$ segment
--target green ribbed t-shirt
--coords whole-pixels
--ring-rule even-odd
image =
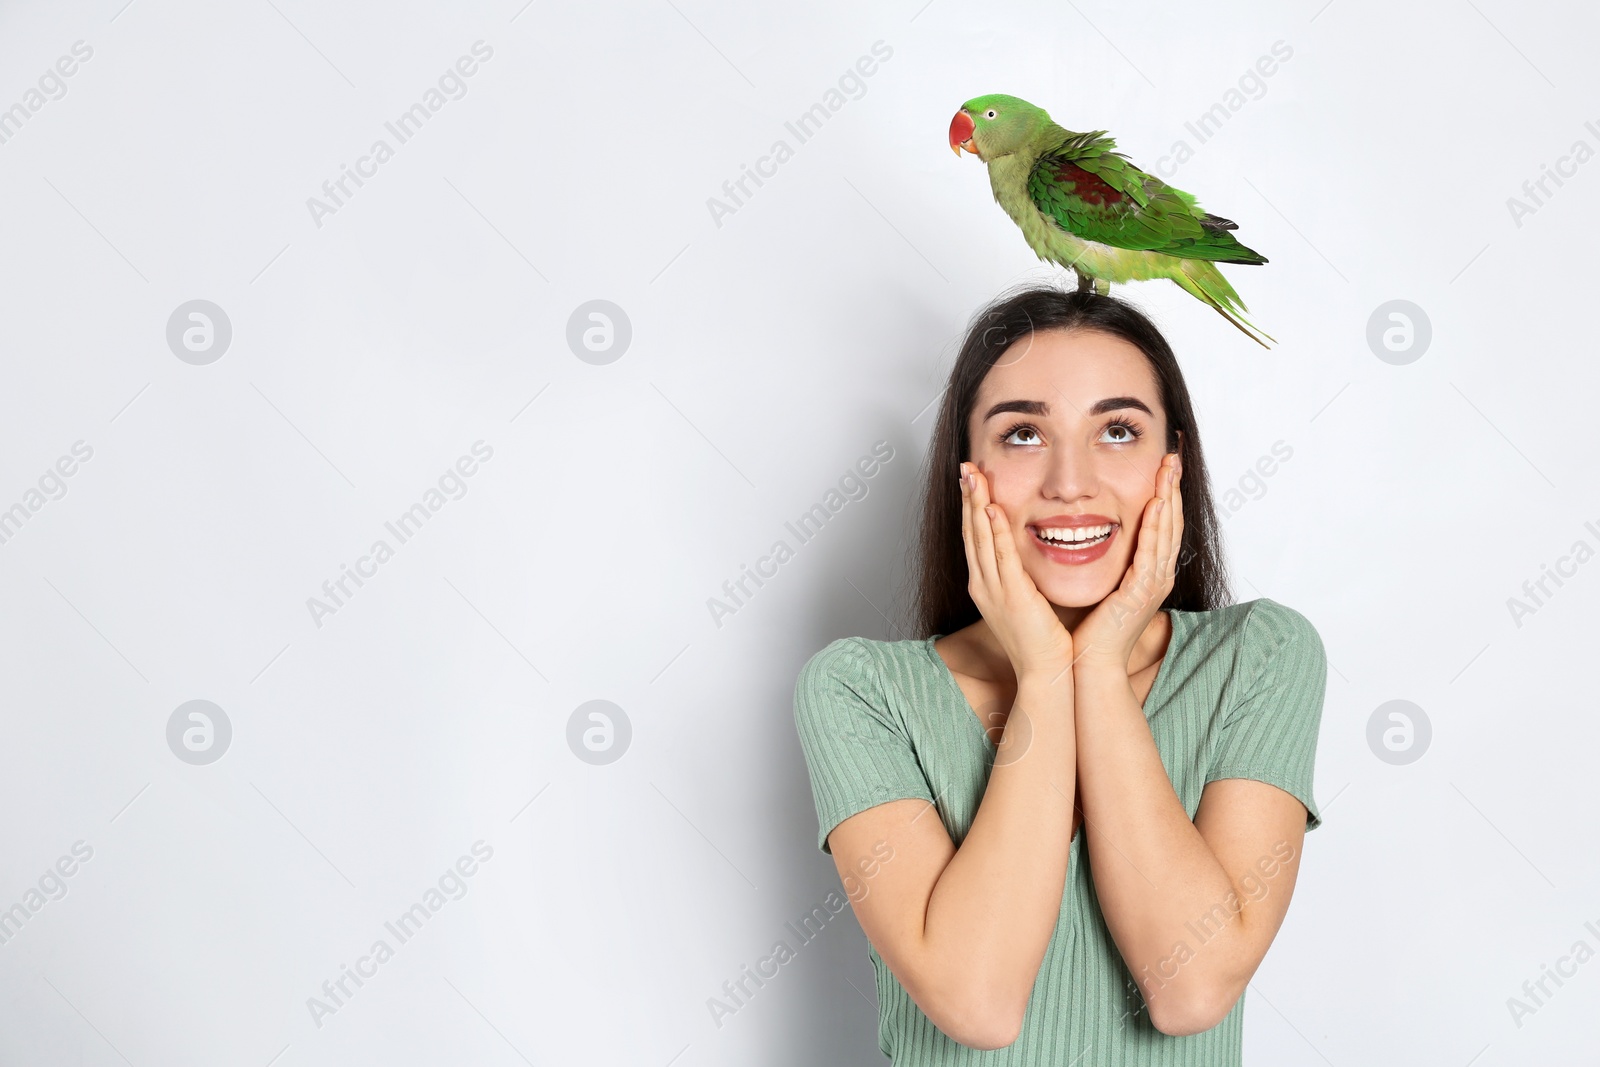
[[[818,847],[831,855],[826,837],[843,819],[896,798],[919,798],[932,802],[958,849],[979,808],[997,748],[933,645],[935,638],[888,641],[849,637],[833,641],[806,662],[797,679],[794,711],[819,821]],[[1317,632],[1303,615],[1267,598],[1207,611],[1170,611],[1172,634],[1143,710],[1170,782],[1192,820],[1207,781],[1242,777],[1271,783],[1295,796],[1307,809],[1307,831],[1321,824],[1311,788],[1326,678],[1325,650]],[[896,1067],[1044,1067],[1239,1067],[1241,1056],[1243,995],[1219,1025],[1196,1035],[1168,1036],[1151,1025],[1140,988],[1125,965],[1103,918],[1081,832],[1071,841],[1068,875],[1058,919],[1035,982],[1017,1041],[999,1050],[977,1050],[949,1038],[923,1013],[869,943],[879,1001],[878,1045]]]

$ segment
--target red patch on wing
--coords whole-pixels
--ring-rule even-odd
[[[1124,195],[1115,189],[1098,176],[1069,161],[1060,161],[1055,168],[1055,175],[1058,180],[1073,183],[1074,193],[1088,204],[1099,207],[1118,204],[1125,199]]]

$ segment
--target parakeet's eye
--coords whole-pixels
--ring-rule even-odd
[[[986,118],[991,120],[997,117],[997,110],[990,108],[984,114]]]

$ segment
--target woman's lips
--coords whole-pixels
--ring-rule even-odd
[[[1083,548],[1068,548],[1041,538],[1036,527],[1028,526],[1029,534],[1046,558],[1054,562],[1072,565],[1091,563],[1103,557],[1118,534],[1121,528],[1119,524],[1113,524],[1111,531],[1105,538],[1096,544]]]

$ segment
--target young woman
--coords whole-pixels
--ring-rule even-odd
[[[1174,1065],[1213,1067],[1240,1064],[1243,992],[1286,916],[1305,832],[1320,824],[1311,786],[1326,675],[1323,643],[1304,615],[1267,598],[1230,605],[1201,445],[1188,393],[1170,347],[1145,315],[1114,297],[1031,287],[1001,300],[975,317],[953,368],[929,454],[919,566],[918,637],[898,641],[839,638],[810,658],[797,679],[794,710],[819,818],[819,849],[833,856],[871,948],[880,1006],[879,1046],[895,1065]]]

